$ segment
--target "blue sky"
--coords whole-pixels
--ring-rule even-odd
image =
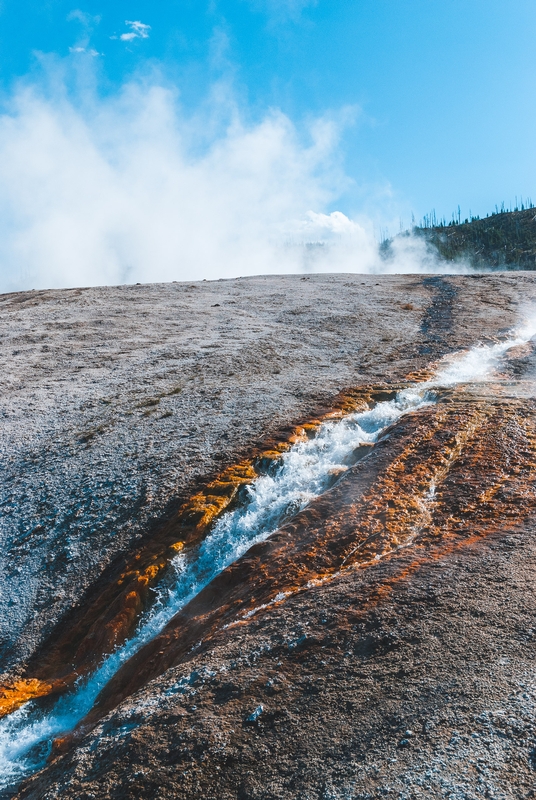
[[[342,144],[347,172],[360,185],[390,184],[404,213],[411,209],[420,216],[433,207],[446,216],[460,204],[464,212],[485,213],[502,201],[534,194],[536,171],[534,153],[536,58],[536,4],[531,0],[446,0],[440,3],[429,0],[320,0],[316,3],[276,0],[143,2],[90,2],[77,7],[70,1],[29,2],[6,0],[0,15],[1,74],[5,88],[17,77],[36,70],[36,51],[64,56],[80,42],[98,51],[104,92],[151,63],[179,88],[184,104],[196,105],[214,79],[226,72],[251,114],[262,115],[268,107],[279,108],[298,124],[307,117],[351,106],[361,109],[353,126],[346,130]],[[139,21],[150,26],[145,37],[124,41],[110,37],[134,32],[124,21]],[[343,203],[348,211],[365,200],[356,189]]]
[[[306,152],[318,120],[335,129],[329,158],[331,174],[338,170],[337,186],[325,191],[314,212],[340,211],[352,219],[366,214],[376,227],[420,217],[432,209],[448,217],[460,204],[463,215],[491,212],[497,204],[515,202],[515,197],[535,197],[536,165],[533,155],[536,64],[536,3],[532,0],[443,0],[316,0],[163,0],[159,3],[94,0],[78,6],[64,0],[41,2],[5,0],[0,7],[0,77],[7,115],[18,116],[12,105],[25,85],[44,97],[55,92],[59,81],[73,108],[84,106],[88,120],[87,96],[108,110],[128,85],[165,87],[190,127],[194,118],[200,123],[192,140],[216,142],[235,112],[245,128],[261,125],[270,115],[281,114],[292,128],[292,136]],[[327,167],[317,163],[308,175]]]

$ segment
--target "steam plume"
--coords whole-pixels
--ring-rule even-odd
[[[415,271],[434,268],[422,244],[411,239],[397,243],[390,263],[380,260],[371,224],[351,220],[340,212],[326,211],[349,182],[337,165],[338,124],[319,118],[310,127],[310,140],[304,145],[290,119],[275,110],[253,125],[244,123],[232,99],[215,92],[207,112],[188,117],[182,111],[173,92],[155,82],[131,83],[110,99],[98,99],[93,95],[83,103],[70,101],[60,81],[48,93],[36,84],[17,88],[0,120],[0,290],[230,277],[241,275],[310,271]]]

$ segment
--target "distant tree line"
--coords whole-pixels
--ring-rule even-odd
[[[512,208],[506,208],[504,203],[495,207],[495,212],[484,218],[470,215],[462,221],[459,207],[449,223],[444,219],[438,220],[434,211],[424,217],[419,225],[413,225],[412,232],[416,235],[424,237],[438,252],[441,257],[449,261],[467,261],[475,268],[486,268],[536,270],[536,213],[534,205],[530,199],[517,204]]]

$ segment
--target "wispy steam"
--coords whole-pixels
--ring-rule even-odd
[[[322,118],[310,125],[308,141],[303,142],[289,118],[274,110],[256,124],[245,124],[229,94],[219,88],[198,115],[186,117],[172,92],[154,82],[125,85],[120,94],[105,100],[92,97],[76,104],[69,100],[59,81],[46,93],[36,85],[19,88],[0,120],[0,290],[227,277],[252,274],[310,271],[419,271],[428,257],[422,243],[409,239],[395,244],[390,261],[380,259],[371,224],[325,210],[349,183],[338,165],[339,124]]]
[[[79,10],[74,10],[69,13],[67,17],[68,21],[77,21],[81,27],[81,33],[76,43],[69,49],[71,54],[87,54],[93,57],[101,55],[97,50],[90,46],[91,35],[94,29],[100,22],[100,16],[93,16]]]

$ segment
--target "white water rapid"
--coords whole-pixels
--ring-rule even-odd
[[[435,401],[434,389],[488,380],[501,358],[509,349],[525,343],[536,333],[536,327],[531,326],[512,334],[511,338],[495,345],[481,346],[445,359],[434,378],[399,391],[394,399],[377,403],[372,409],[349,415],[339,420],[326,421],[319,428],[314,438],[296,443],[282,457],[273,473],[260,476],[247,489],[248,499],[238,508],[222,515],[206,538],[197,548],[174,559],[175,578],[172,588],[162,589],[154,606],[141,620],[135,636],[107,658],[89,678],[82,679],[74,690],[57,700],[51,710],[41,710],[38,702],[31,701],[0,721],[0,790],[12,788],[26,775],[42,767],[50,751],[52,740],[59,735],[73,729],[90,710],[102,688],[125,662],[162,630],[174,615],[218,574],[247,551],[253,544],[266,538],[286,520],[327,489],[336,475],[347,469],[357,448],[377,441],[384,431],[402,416]]]

